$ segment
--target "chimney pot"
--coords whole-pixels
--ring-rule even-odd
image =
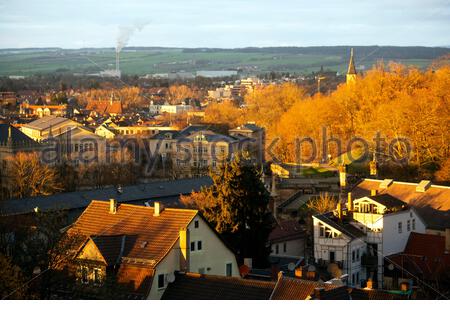
[[[111,214],[115,214],[117,211],[117,201],[114,199],[110,199],[110,206],[109,211]]]
[[[377,194],[377,190],[376,189],[372,189],[371,192],[371,196],[376,196]]]
[[[252,258],[244,258],[244,266],[245,264],[248,268],[249,266],[249,269],[252,269]]]

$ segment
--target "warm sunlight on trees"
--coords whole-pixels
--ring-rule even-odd
[[[242,123],[243,119],[243,114],[242,110],[238,107],[231,101],[224,101],[216,104],[216,102],[209,104],[205,111],[205,122],[210,123],[222,123],[227,124],[231,127],[234,127]]]
[[[11,163],[10,174],[11,178],[12,192],[14,196],[20,198],[41,195],[50,195],[63,189],[58,180],[58,176],[55,169],[46,165],[41,163],[37,153],[19,153],[10,159]]]

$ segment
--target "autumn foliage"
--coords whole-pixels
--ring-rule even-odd
[[[239,112],[227,102],[222,104],[222,113],[220,105],[214,104],[207,108],[206,117],[213,120],[234,125],[238,122],[253,121],[266,128],[268,143],[276,138],[280,139],[273,150],[277,158],[283,161],[298,162],[298,139],[309,137],[316,141],[318,150],[321,150],[322,134],[325,129],[328,137],[340,139],[344,150],[351,138],[359,137],[367,141],[370,151],[375,148],[374,138],[378,132],[385,143],[381,155],[389,155],[388,145],[393,139],[407,138],[412,148],[410,154],[399,143],[395,143],[392,150],[397,158],[407,157],[410,164],[416,166],[420,172],[429,170],[424,177],[431,178],[430,174],[438,169],[449,156],[450,112],[450,66],[441,64],[438,68],[422,71],[416,68],[393,63],[386,65],[380,63],[365,74],[359,76],[355,84],[351,85],[342,84],[329,95],[317,94],[311,97],[305,95],[304,91],[294,84],[272,85],[255,89],[253,93],[246,96],[244,109]],[[337,156],[337,150],[331,148],[330,152],[333,157]],[[306,151],[305,156],[310,156]]]

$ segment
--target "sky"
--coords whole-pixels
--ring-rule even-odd
[[[0,0],[0,48],[53,47],[71,48],[90,47],[116,47],[119,37],[125,46],[201,47],[232,48],[240,47],[342,45],[450,46],[450,0],[291,0],[97,0]]]

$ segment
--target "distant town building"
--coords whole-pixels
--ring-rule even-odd
[[[103,116],[104,115],[109,115],[114,116],[119,115],[123,113],[122,104],[120,100],[120,99],[114,97],[113,93],[110,98],[111,99],[99,100],[95,100],[93,99],[88,101],[88,103],[86,107],[87,110],[91,111],[92,114]]]
[[[67,114],[67,106],[66,104],[56,105],[34,105],[27,103],[29,102],[25,102],[21,104],[20,109],[20,114],[25,115],[29,115],[36,116],[40,118],[51,115],[63,117]]]
[[[72,120],[66,118],[51,115],[45,116],[39,119],[23,125],[21,128],[22,132],[32,139],[36,141],[40,141],[48,139],[50,135],[51,136],[58,135],[72,128],[82,126],[82,124]]]

